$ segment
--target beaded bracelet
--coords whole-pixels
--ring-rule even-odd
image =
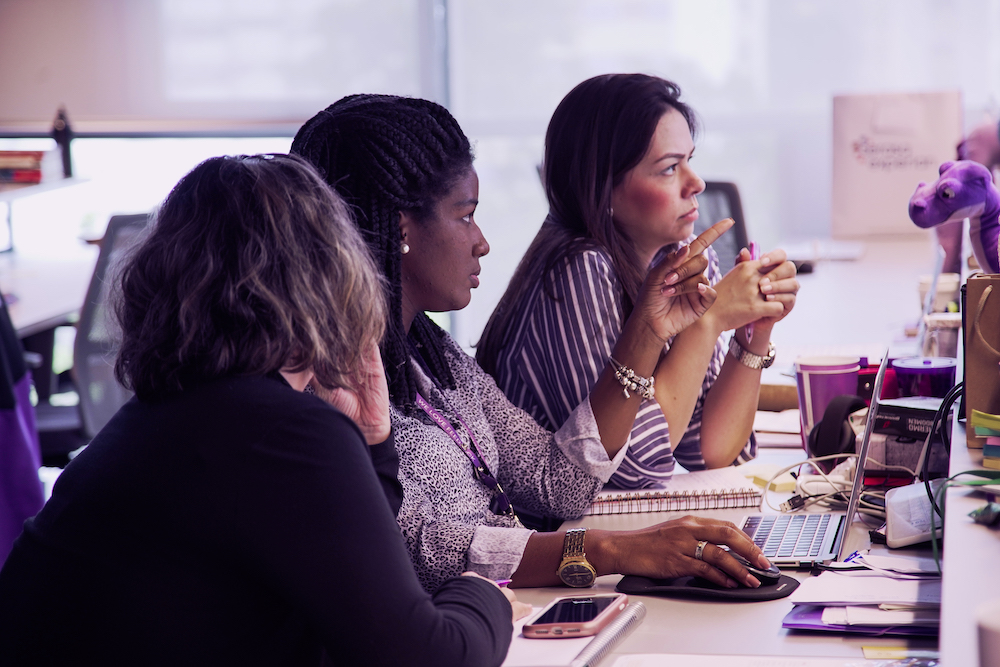
[[[626,399],[631,397],[630,391],[635,392],[644,399],[653,399],[655,395],[654,379],[653,375],[648,378],[637,375],[632,369],[625,366],[613,358],[609,358],[615,369],[615,376],[623,388],[623,392]]]

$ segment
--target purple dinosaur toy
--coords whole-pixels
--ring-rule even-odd
[[[931,228],[946,222],[970,218],[970,235],[974,256],[985,273],[1000,273],[1000,256],[998,252],[998,234],[1000,230],[1000,194],[992,182],[992,174],[987,168],[977,162],[964,160],[946,162],[940,165],[938,180],[933,184],[920,183],[909,202],[909,217],[920,228]]]

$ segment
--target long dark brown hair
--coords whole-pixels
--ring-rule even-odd
[[[164,396],[214,378],[237,375],[264,375],[286,369],[293,371],[312,369],[318,382],[328,388],[344,386],[347,376],[359,367],[364,351],[382,337],[385,308],[378,274],[342,200],[321,179],[306,161],[286,154],[210,158],[196,167],[175,186],[158,212],[151,233],[128,260],[123,271],[116,312],[123,337],[115,368],[116,377],[142,399]]]
[[[610,255],[613,268],[622,286],[625,314],[630,313],[648,267],[640,266],[633,242],[613,218],[611,211],[611,193],[646,154],[659,121],[670,108],[675,109],[684,117],[693,135],[697,128],[693,111],[680,100],[680,88],[675,84],[661,78],[640,74],[608,74],[589,79],[579,84],[564,97],[553,114],[546,133],[542,177],[549,205],[549,213],[518,266],[501,300],[491,316],[478,345],[477,360],[487,372],[495,373],[498,354],[510,341],[523,297],[563,259],[585,248],[601,248]]]

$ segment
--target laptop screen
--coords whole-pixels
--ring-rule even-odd
[[[855,474],[845,520],[845,526],[841,534],[840,545],[836,560],[839,562],[843,561],[849,534],[859,507],[864,478],[865,463],[868,455],[870,441],[874,428],[878,406],[884,378],[889,360],[889,351],[886,349],[877,372],[873,387],[872,397],[858,454]]]

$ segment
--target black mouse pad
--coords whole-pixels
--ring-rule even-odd
[[[655,595],[669,597],[678,597],[752,602],[772,600],[788,597],[798,586],[800,581],[782,574],[776,583],[753,588],[722,589],[713,583],[699,577],[688,576],[671,579],[654,579],[633,575],[625,575],[616,586],[617,591],[632,595]]]

